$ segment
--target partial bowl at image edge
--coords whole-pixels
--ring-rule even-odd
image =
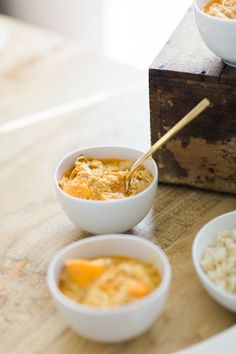
[[[197,26],[203,41],[208,48],[217,56],[221,58],[224,62],[226,64],[233,67],[236,67],[236,19],[226,19],[217,17],[206,14],[202,9],[203,5],[209,2],[209,0],[194,0],[194,6],[195,18]]]
[[[200,260],[206,247],[214,242],[217,236],[218,232],[229,230],[236,228],[236,210],[228,213],[221,215],[213,219],[206,224],[200,229],[195,238],[193,243],[192,250],[192,258],[194,267],[197,275],[202,285],[211,297],[220,304],[226,308],[236,313],[236,294],[226,291],[222,289],[211,280],[210,280],[201,267]]]

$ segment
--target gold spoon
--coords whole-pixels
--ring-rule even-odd
[[[137,168],[148,158],[162,146],[172,137],[195,118],[210,105],[210,102],[206,97],[187,114],[174,126],[164,135],[145,153],[133,164],[128,174],[125,178],[125,192],[127,193],[130,183],[131,177]]]

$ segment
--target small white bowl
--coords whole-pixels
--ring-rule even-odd
[[[88,200],[71,196],[63,191],[59,186],[58,182],[67,169],[72,167],[77,157],[82,154],[99,158],[117,158],[135,160],[143,153],[135,149],[127,147],[102,146],[100,147],[92,147],[86,148],[72,152],[60,161],[56,169],[55,176],[55,185],[59,201],[65,213],[72,222],[83,230],[96,234],[118,233],[127,231],[136,225],[144,218],[151,208],[156,194],[158,177],[158,173],[156,164],[153,159],[149,159],[142,164],[151,171],[154,181],[143,191],[137,195],[121,199],[104,201]]]
[[[112,235],[94,236],[78,241],[67,246],[56,255],[51,262],[48,269],[48,285],[51,293],[59,310],[66,321],[73,329],[81,335],[91,340],[107,342],[117,342],[126,340],[134,337],[142,333],[148,329],[163,311],[167,299],[171,277],[171,268],[167,257],[161,249],[150,241],[140,237],[128,235],[119,235]],[[59,275],[66,259],[73,258],[90,258],[111,255],[128,256],[153,263],[158,271],[162,278],[160,285],[151,293],[143,298],[132,303],[110,308],[98,308],[82,305],[71,300],[62,294],[58,287],[58,281]]]
[[[236,211],[224,214],[214,219],[207,223],[204,227],[200,229],[194,241],[192,249],[192,257],[194,266],[198,276],[203,286],[209,294],[211,296],[219,303],[231,311],[236,312],[236,294],[225,291],[218,286],[212,281],[208,277],[202,269],[200,263],[200,261],[205,249],[216,240],[217,236],[220,231],[231,230],[236,228]]]
[[[236,19],[224,19],[212,16],[207,14],[203,12],[202,7],[210,0],[195,0],[194,2],[195,16],[198,29],[203,40],[209,49],[215,54],[219,57],[227,64],[231,66],[236,67]]]

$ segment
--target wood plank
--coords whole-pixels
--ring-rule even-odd
[[[155,59],[150,68],[150,76],[155,75],[156,71],[159,71],[158,75],[166,77],[186,79],[190,80],[209,81],[218,82],[220,76],[224,66],[223,62],[212,53],[208,49],[203,42],[197,29],[192,9],[190,9],[179,26],[170,38],[162,50]]]
[[[211,101],[211,107],[201,114],[198,118],[176,135],[176,136],[154,155],[159,167],[159,177],[162,182],[189,185],[197,187],[236,194],[236,141],[235,137],[236,125],[236,119],[235,115],[236,105],[236,93],[230,87],[210,82],[207,83],[190,80],[181,80],[159,76],[157,72],[155,77],[150,80],[150,97],[151,129],[152,145],[173,126],[205,96]]]

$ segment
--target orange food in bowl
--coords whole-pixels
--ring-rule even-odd
[[[150,171],[146,169],[142,166],[136,170],[131,179],[129,189],[127,193],[125,191],[125,185],[124,180],[134,162],[129,160],[110,158],[99,159],[97,158],[87,157],[82,155],[77,158],[73,167],[64,173],[59,182],[59,186],[68,194],[75,197],[94,200],[103,200],[120,199],[137,194],[147,188],[153,180],[153,177]]]
[[[77,260],[69,260],[65,262],[65,269],[72,281],[79,285],[83,286],[94,280],[100,276],[105,270],[105,264],[103,260],[103,259],[88,260],[86,259],[79,259]]]
[[[230,19],[236,19],[236,1],[234,0],[211,0],[211,1],[204,5],[202,9],[203,9],[203,11],[209,15],[221,18]]]
[[[75,301],[85,305],[95,306],[99,307],[119,305],[131,302],[139,299],[147,295],[155,289],[159,284],[161,280],[160,276],[155,268],[153,264],[139,260],[127,257],[113,256],[107,256],[93,259],[72,259],[65,262],[64,267],[60,275],[59,282],[59,288],[64,295]]]

